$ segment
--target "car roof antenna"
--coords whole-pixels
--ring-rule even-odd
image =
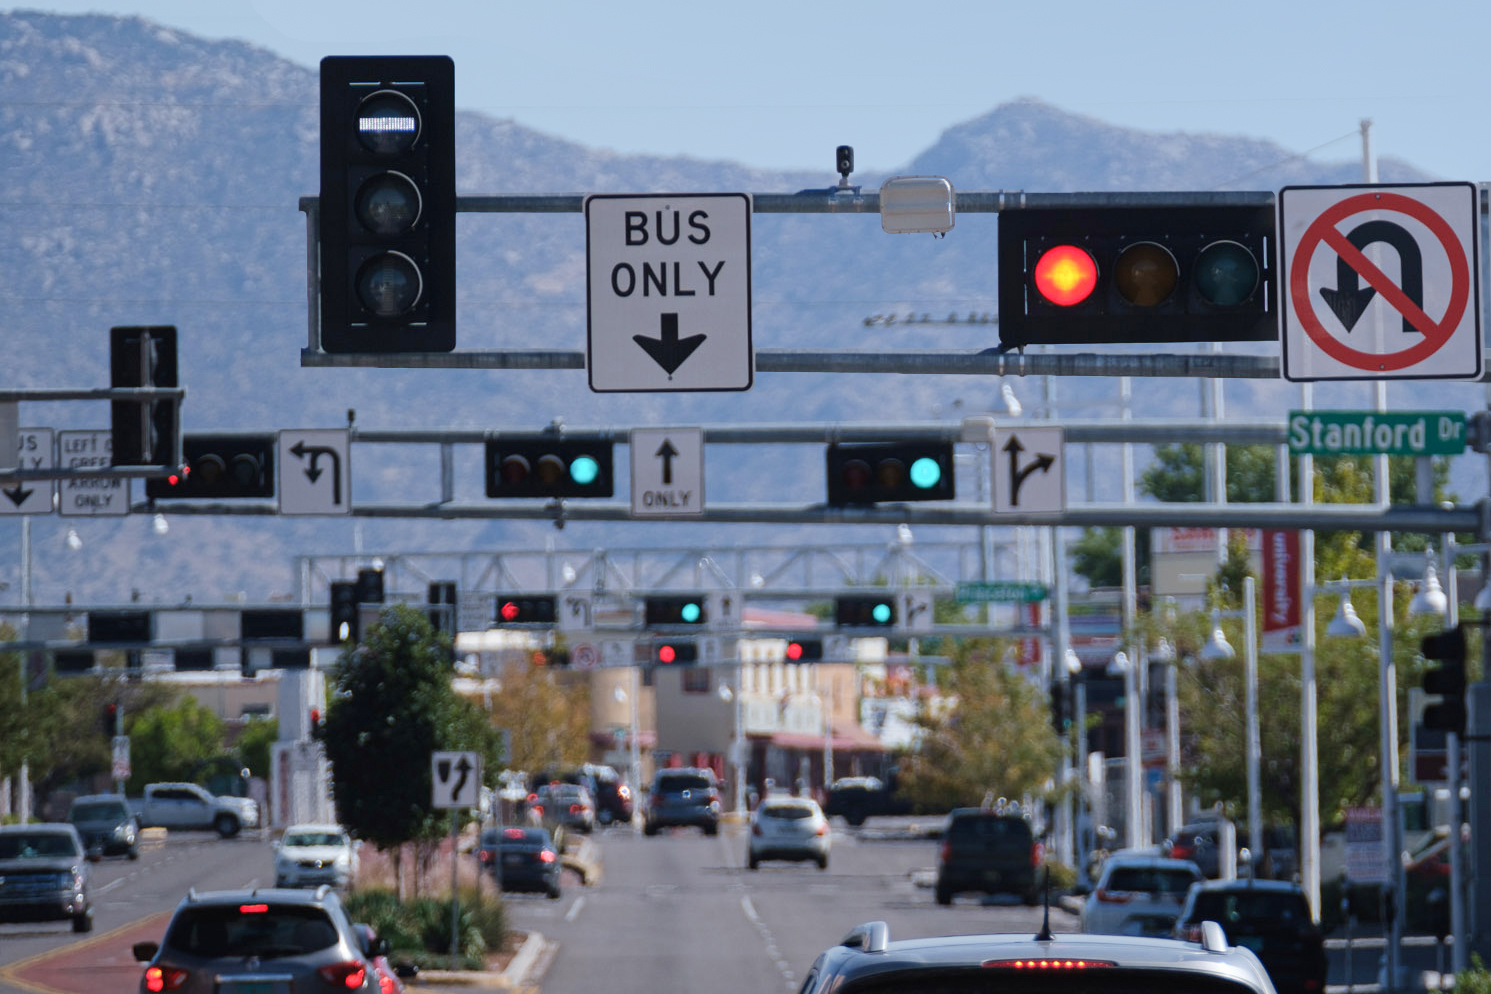
[[[1054,936],[1050,928],[1050,914],[1051,876],[1048,867],[1043,867],[1044,871],[1043,894],[1043,920],[1040,932],[1034,937],[1036,941],[1052,941]]]

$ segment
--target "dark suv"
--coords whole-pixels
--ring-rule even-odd
[[[330,885],[322,885],[313,892],[281,889],[236,890],[198,893],[193,890],[177,907],[160,942],[138,942],[132,947],[135,960],[148,963],[140,982],[140,994],[221,994],[256,991],[336,991],[378,994],[380,985],[372,959],[388,952],[387,940],[380,938],[364,943]]]
[[[1320,994],[1325,988],[1328,965],[1323,933],[1314,922],[1308,900],[1299,884],[1260,880],[1228,880],[1193,884],[1173,931],[1175,938],[1199,941],[1202,921],[1219,923],[1230,944],[1252,950],[1262,962],[1279,994]]]
[[[721,809],[721,801],[718,783],[712,770],[705,768],[671,768],[659,771],[655,777],[644,816],[644,833],[649,836],[655,835],[661,828],[676,826],[697,826],[707,835],[717,835]]]
[[[979,808],[964,808],[951,811],[944,827],[938,859],[935,895],[938,905],[948,905],[958,893],[1017,894],[1027,906],[1038,904],[1044,876],[1044,848],[1026,817],[1006,810]]]
[[[93,929],[93,914],[89,894],[90,871],[81,837],[73,825],[65,823],[33,823],[0,826],[0,922],[27,922],[71,920],[74,932],[87,932]]]

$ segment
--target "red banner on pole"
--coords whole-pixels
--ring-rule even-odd
[[[1264,607],[1260,649],[1266,652],[1297,651],[1302,645],[1299,536],[1297,531],[1267,530],[1263,537],[1263,569]]]

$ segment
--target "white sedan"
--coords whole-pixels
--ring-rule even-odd
[[[789,796],[770,796],[763,800],[751,817],[747,858],[750,870],[756,870],[762,860],[815,861],[821,870],[827,868],[831,837],[828,821],[817,803],[809,798]]]

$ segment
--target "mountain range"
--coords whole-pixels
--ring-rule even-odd
[[[1000,385],[985,377],[758,373],[751,391],[728,394],[591,394],[578,370],[511,371],[305,368],[307,227],[298,199],[318,192],[318,71],[243,42],[206,40],[138,18],[0,13],[0,216],[10,237],[0,241],[5,327],[0,389],[82,389],[108,385],[108,328],[117,325],[177,325],[186,431],[342,427],[353,409],[360,429],[539,429],[557,419],[576,427],[899,422],[949,419],[999,409]],[[148,601],[266,599],[294,591],[293,556],[428,549],[795,544],[830,540],[822,530],[650,523],[569,525],[562,534],[539,522],[173,517],[166,537],[153,533],[146,514],[123,519],[35,517],[32,528],[33,599],[38,603]],[[994,324],[939,319],[996,312],[994,215],[962,215],[947,237],[884,235],[876,216],[756,215],[752,222],[753,337],[756,348],[979,349],[998,344]],[[1267,141],[1239,136],[1132,131],[1025,98],[953,127],[896,174],[948,176],[960,191],[1276,190],[1287,184],[1357,182],[1359,162],[1318,162]],[[578,214],[461,214],[458,221],[458,347],[583,349],[586,323],[584,219]],[[823,173],[767,171],[732,162],[619,154],[558,139],[509,120],[457,112],[457,191],[462,195],[628,192],[785,192],[833,185],[832,146],[846,136],[826,135]],[[809,503],[824,499],[820,447],[734,447],[708,454],[711,498]],[[434,447],[356,447],[355,502],[438,501],[440,468]],[[1113,417],[1119,408],[1113,380],[1010,382],[1027,407],[1057,417]],[[1281,417],[1298,399],[1293,384],[1235,380],[1226,385],[1227,414]],[[30,402],[21,406],[22,427],[105,428],[108,406],[92,402]],[[1196,416],[1198,387],[1174,383],[1135,390],[1134,415]],[[481,502],[481,449],[457,446],[456,499]],[[0,581],[19,585],[19,524],[0,516]],[[1377,166],[1382,183],[1434,180],[1407,162],[1384,158]],[[1434,407],[1481,405],[1477,386],[1435,387]],[[1364,386],[1317,390],[1318,406],[1369,404]],[[1099,497],[1114,498],[1115,461],[1107,451],[1092,460]],[[843,527],[831,541],[885,541],[884,528]],[[884,315],[938,317],[922,323],[866,321]],[[873,190],[887,177],[866,172],[852,181]],[[72,553],[60,539],[72,527],[84,545]],[[1075,458],[1068,487],[1085,486]]]

